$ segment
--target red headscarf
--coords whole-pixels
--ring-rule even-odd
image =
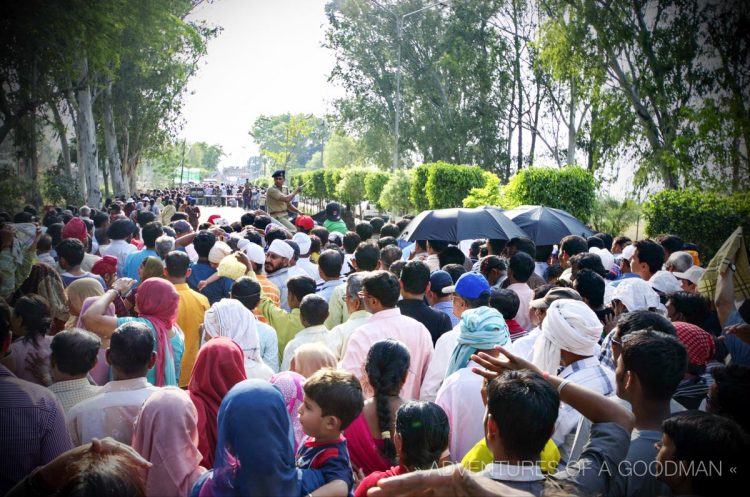
[[[678,339],[685,347],[687,351],[690,364],[699,365],[704,365],[713,359],[715,352],[715,343],[712,335],[698,326],[685,322],[673,322]]]
[[[62,231],[62,236],[64,239],[73,238],[80,240],[86,247],[88,239],[88,233],[86,225],[84,221],[77,217],[73,217],[64,227]]]
[[[217,418],[219,409],[222,401],[227,392],[236,384],[247,378],[244,366],[244,355],[240,346],[228,337],[218,337],[210,340],[200,349],[193,369],[188,387],[189,395],[197,409],[199,440],[198,447],[203,457],[201,466],[208,468],[213,468],[218,433]]]
[[[111,274],[116,273],[117,269],[117,264],[118,260],[115,256],[105,255],[93,265],[91,271],[92,273],[103,277],[107,274]]]
[[[156,379],[156,386],[164,386],[165,377],[164,370],[167,347],[169,347],[169,353],[174,358],[169,332],[176,322],[179,302],[179,295],[171,282],[160,278],[149,278],[139,285],[136,297],[136,303],[140,317],[149,320],[156,330],[157,340]]]

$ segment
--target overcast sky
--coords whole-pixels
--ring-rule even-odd
[[[208,51],[197,73],[190,82],[182,114],[185,121],[182,137],[192,142],[201,141],[220,144],[228,154],[222,161],[221,166],[244,165],[249,156],[257,154],[258,150],[248,133],[252,123],[260,114],[303,113],[325,114],[327,104],[337,94],[335,88],[326,81],[335,60],[330,52],[321,47],[326,22],[324,10],[326,0],[217,0],[202,4],[191,14],[191,19],[201,19],[223,28],[220,34],[209,43]]]

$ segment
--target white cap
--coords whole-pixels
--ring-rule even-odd
[[[679,281],[671,272],[661,270],[652,275],[649,282],[654,289],[664,294],[669,295],[683,290]]]
[[[619,282],[612,296],[612,300],[620,300],[630,312],[638,310],[648,310],[651,308],[658,308],[660,304],[660,300],[659,296],[653,289],[649,283],[639,278],[627,278]]]
[[[248,241],[248,245],[244,247],[244,251],[248,258],[252,263],[259,264],[263,264],[265,261],[265,254],[262,247],[259,245]]]
[[[598,255],[600,258],[603,266],[606,271],[610,271],[614,265],[614,257],[609,250],[605,249],[601,249],[596,247],[591,247],[588,252]]]
[[[229,245],[222,241],[216,241],[210,251],[208,256],[209,262],[217,264],[220,263],[223,258],[232,253],[232,251]]]
[[[239,238],[237,241],[237,246],[238,250],[242,251],[246,250],[245,249],[251,242],[245,238]]]
[[[678,279],[682,279],[687,280],[696,285],[697,285],[705,270],[704,268],[694,265],[689,268],[684,272],[677,272],[671,273]]]
[[[633,244],[626,246],[618,256],[619,259],[624,259],[629,261],[632,257],[636,250],[636,248]]]
[[[291,260],[294,256],[294,249],[290,245],[279,239],[275,239],[271,244],[268,249],[268,253],[274,253],[284,258]]]
[[[292,241],[296,243],[299,248],[301,256],[302,255],[309,253],[311,246],[311,239],[307,234],[298,232],[293,236]]]

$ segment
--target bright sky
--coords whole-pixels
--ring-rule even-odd
[[[337,94],[334,86],[326,81],[334,62],[331,52],[321,47],[326,23],[324,8],[327,0],[214,0],[214,3],[202,3],[191,15],[191,19],[203,20],[223,28],[220,34],[209,43],[207,54],[189,85],[183,112],[185,123],[181,136],[191,142],[201,141],[220,144],[227,154],[220,166],[244,165],[249,157],[259,152],[248,133],[254,120],[262,114],[302,113],[325,114],[327,105]]]

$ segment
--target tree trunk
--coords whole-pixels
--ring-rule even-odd
[[[100,157],[99,160],[100,163],[99,166],[102,172],[103,177],[104,193],[105,198],[111,198],[110,193],[108,181],[109,177],[107,165],[104,159]]]
[[[110,83],[104,91],[103,100],[103,117],[104,123],[103,130],[106,153],[112,185],[114,196],[127,195],[126,186],[123,180],[121,159],[118,151],[117,140],[115,125],[112,106],[112,84]]]
[[[518,130],[518,135],[517,139],[518,145],[517,172],[523,168],[523,101],[524,97],[522,84],[520,67],[521,47],[518,30],[518,9],[517,0],[512,0],[513,10],[514,38],[515,63],[514,65],[516,82],[518,89],[517,128]]]
[[[134,192],[137,190],[136,181],[136,171],[138,164],[139,158],[136,153],[136,156],[127,159],[127,166],[128,176],[127,174],[128,182],[128,187],[130,192]]]
[[[63,122],[56,102],[51,102],[50,106],[52,110],[55,123],[59,137],[61,146],[61,153],[63,161],[64,170],[68,177],[72,179],[72,169],[69,144],[67,137],[67,128]]]
[[[568,138],[567,161],[567,165],[574,165],[576,160],[575,156],[576,152],[576,116],[577,96],[577,92],[575,80],[571,78],[570,85],[570,101],[568,123]]]
[[[538,132],[537,130],[539,117],[539,113],[541,92],[541,86],[540,81],[537,77],[536,84],[536,89],[534,109],[534,115],[532,128],[530,152],[529,160],[528,164],[530,167],[534,166],[535,156],[535,149],[537,136]]]
[[[78,158],[79,165],[85,178],[86,188],[86,202],[89,207],[100,208],[102,197],[98,161],[96,133],[93,111],[93,102],[90,84],[86,84],[76,92],[78,108],[78,113],[77,117],[79,134],[78,139],[80,146],[80,154]],[[88,78],[88,63],[85,56],[81,63],[81,80],[85,82]]]

